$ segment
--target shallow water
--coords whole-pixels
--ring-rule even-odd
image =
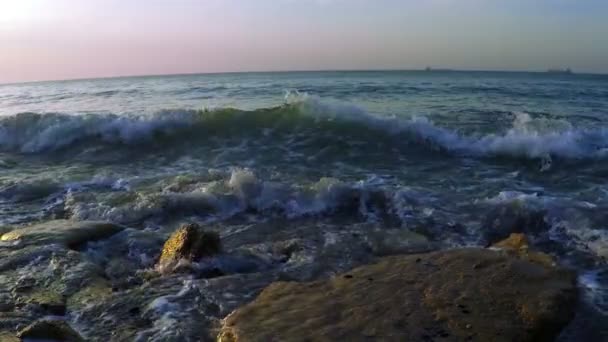
[[[114,256],[126,252],[136,268],[151,267],[164,238],[182,221],[200,221],[219,231],[231,250],[250,253],[219,261],[226,269],[275,269],[275,260],[264,259],[260,251],[278,241],[297,240],[306,252],[294,259],[292,278],[310,279],[343,270],[369,260],[355,236],[376,230],[423,229],[424,233],[443,246],[484,245],[484,225],[493,209],[510,206],[523,213],[542,213],[549,229],[536,238],[543,249],[581,272],[580,282],[591,305],[605,311],[607,279],[596,275],[605,273],[608,250],[608,186],[608,76],[473,72],[299,72],[201,75],[125,78],[0,85],[0,222],[4,225],[24,224],[58,218],[113,221],[131,227],[116,244],[96,243],[87,252],[91,260],[104,267]],[[154,324],[139,332],[142,338],[161,337],[162,325],[181,318],[152,312],[175,309],[159,299],[148,314]],[[173,290],[186,286],[179,280]],[[312,257],[321,249],[323,257]],[[263,284],[275,277],[268,275]]]

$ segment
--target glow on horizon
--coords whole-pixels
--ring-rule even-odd
[[[56,79],[206,72],[346,69],[410,69],[430,66],[465,69],[520,70],[542,70],[555,67],[567,67],[584,72],[608,72],[608,1],[600,0],[427,0],[137,0],[0,0],[0,83]]]

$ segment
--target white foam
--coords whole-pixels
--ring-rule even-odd
[[[375,214],[372,207],[379,194],[384,194],[384,181],[376,177],[350,183],[333,178],[321,178],[318,182],[309,184],[294,184],[263,181],[250,169],[234,168],[223,180],[191,184],[187,187],[167,186],[162,192],[151,194],[134,193],[134,200],[117,207],[100,201],[91,193],[68,190],[65,195],[65,208],[73,219],[84,220],[108,220],[121,223],[140,222],[148,217],[163,217],[171,213],[211,215],[221,218],[226,218],[250,209],[260,212],[269,211],[280,213],[289,218],[308,216],[321,215],[345,208],[357,210],[361,216],[373,219]],[[402,199],[381,195],[380,201],[386,199],[387,205],[397,210]]]
[[[58,149],[70,145],[79,140],[90,138],[98,138],[111,143],[132,143],[152,138],[155,133],[159,132],[168,133],[175,129],[188,126],[195,122],[199,112],[187,110],[177,110],[175,111],[160,111],[150,115],[128,116],[122,116],[103,114],[72,115],[56,114],[42,114],[26,113],[3,117],[0,121],[0,146],[9,149],[16,149],[26,153],[32,153]]]
[[[177,302],[182,298],[192,292],[199,292],[198,287],[194,284],[192,280],[185,280],[183,286],[177,294],[173,295],[168,295],[156,298],[146,308],[144,315],[153,319],[153,327],[139,332],[134,339],[134,341],[155,341],[178,340],[181,338],[181,329],[183,325],[192,323],[187,320],[188,316],[188,311],[192,308],[185,308]]]
[[[601,270],[597,269],[581,273],[578,277],[578,281],[582,288],[583,298],[605,315],[608,315],[608,288],[606,283],[606,275],[608,271],[605,269]],[[604,281],[600,279],[604,277]]]
[[[513,127],[503,133],[496,133],[479,136],[466,136],[452,130],[435,125],[432,121],[424,117],[414,116],[410,119],[405,119],[397,117],[382,117],[374,115],[354,106],[323,101],[319,98],[298,93],[294,94],[290,93],[286,97],[287,103],[299,103],[301,110],[320,119],[327,119],[359,122],[369,126],[384,130],[388,134],[400,134],[407,133],[422,142],[429,143],[447,151],[480,157],[487,156],[505,156],[541,159],[547,162],[552,156],[575,159],[604,158],[608,155],[608,129],[602,127],[598,128],[575,128],[569,123],[563,120],[537,119],[532,119],[529,114],[521,112],[514,112]]]

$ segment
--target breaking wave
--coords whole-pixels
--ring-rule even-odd
[[[483,134],[464,134],[456,130],[441,126],[424,117],[377,116],[352,105],[339,104],[296,93],[287,95],[284,105],[250,111],[227,108],[208,110],[166,110],[147,115],[131,116],[107,114],[87,114],[81,115],[24,113],[0,118],[0,150],[23,153],[37,153],[60,150],[86,144],[119,145],[143,145],[162,142],[166,143],[168,139],[205,142],[199,139],[220,136],[240,137],[252,134],[279,138],[283,136],[304,135],[309,139],[313,137],[326,138],[342,141],[350,139],[375,141],[383,140],[396,145],[420,146],[453,154],[482,158],[489,157],[506,157],[543,160],[550,163],[552,158],[571,159],[605,159],[608,155],[608,129],[602,127],[584,128],[573,127],[565,121],[532,119],[527,113],[513,113],[514,119],[512,127],[502,132]]]
[[[62,195],[64,199],[59,203],[71,218],[81,220],[110,220],[114,222],[129,223],[138,222],[155,217],[159,218],[186,215],[214,216],[220,218],[225,218],[244,213],[261,213],[291,218],[331,215],[340,213],[355,214],[371,219],[386,215],[403,218],[407,216],[412,207],[417,205],[425,196],[412,189],[404,188],[393,191],[384,188],[382,180],[373,178],[353,183],[343,181],[333,178],[323,178],[312,184],[292,184],[260,180],[252,170],[236,168],[224,174],[218,180],[182,184],[179,180],[166,186],[160,192],[148,194],[129,192],[116,192],[117,197],[126,197],[123,205],[115,206],[117,202],[124,201],[115,199],[109,203],[102,203],[77,189],[70,189]]]

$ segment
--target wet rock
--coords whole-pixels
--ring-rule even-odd
[[[46,289],[38,287],[23,293],[18,293],[17,303],[20,304],[30,305],[34,307],[42,314],[57,316],[63,316],[66,312],[65,298],[63,296],[52,289]]]
[[[36,285],[36,281],[34,278],[28,277],[24,277],[17,280],[14,287],[13,288],[12,292],[15,294],[26,292],[27,292],[33,289]]]
[[[497,248],[508,250],[516,251],[520,251],[525,250],[529,248],[529,242],[525,234],[517,233],[512,233],[509,237],[492,245],[492,247]]]
[[[10,332],[9,332],[4,331],[0,332],[0,341],[5,342],[20,342],[21,340],[12,333]]]
[[[544,253],[531,250],[529,246],[529,242],[527,237],[525,234],[513,233],[506,239],[492,245],[491,248],[502,250],[512,255],[524,258],[529,261],[548,266],[552,266],[556,263],[551,256]]]
[[[164,269],[177,263],[181,260],[192,261],[197,261],[204,257],[212,256],[221,252],[221,243],[219,235],[215,232],[209,232],[203,231],[197,224],[186,224],[173,233],[165,243],[159,261],[159,268]]]
[[[33,316],[27,320],[29,324],[33,318],[38,318],[46,315],[57,316],[64,316],[68,310],[66,300],[75,293],[79,291],[92,279],[102,271],[96,265],[86,261],[83,257],[83,253],[77,252],[56,244],[44,246],[31,246],[10,251],[0,251],[0,288],[5,290],[0,300],[14,306],[21,313]]]
[[[289,282],[277,282],[270,285],[252,302],[238,309],[224,319],[218,338],[221,342],[242,341],[279,341],[330,340],[365,341],[369,340],[402,341],[438,340],[445,341],[552,341],[572,317],[577,298],[576,275],[569,271],[536,263],[498,251],[470,248],[403,256],[385,257],[376,264],[360,267],[326,281],[305,283]],[[482,263],[483,267],[473,268],[476,263]]]
[[[255,254],[242,251],[244,252],[222,255],[206,263],[199,263],[196,268],[199,275],[208,278],[212,277],[204,275],[210,272],[213,277],[213,273],[215,273],[219,276],[229,274],[240,274],[266,271],[272,269],[272,265],[265,259],[261,258]]]
[[[77,249],[88,242],[106,238],[122,230],[124,227],[108,222],[86,221],[54,220],[22,228],[16,229],[3,234],[0,238],[1,241],[13,241],[18,240],[24,245],[35,245],[62,244],[72,249]]]
[[[216,317],[220,319],[226,316],[236,309],[248,303],[256,297],[262,290],[275,281],[279,279],[276,273],[272,272],[259,272],[261,273],[238,274],[210,279],[196,280],[198,285],[203,293],[213,302],[218,304],[218,311]]]
[[[489,212],[482,224],[482,236],[486,243],[489,245],[508,238],[511,233],[522,233],[530,235],[537,235],[547,231],[550,227],[545,220],[545,212],[541,210],[535,210],[516,204],[510,204],[512,205],[500,206]]]
[[[6,233],[11,231],[13,228],[10,226],[0,226],[0,236]]]
[[[437,248],[436,245],[429,241],[429,239],[423,235],[406,229],[389,229],[385,230],[376,230],[372,231],[367,234],[367,241],[371,250],[374,255],[381,256],[400,254],[408,254],[425,252],[433,250]]]
[[[102,278],[94,278],[89,280],[86,284],[83,284],[82,288],[67,299],[67,305],[68,309],[76,311],[90,305],[102,302],[112,295],[112,288],[110,283],[106,280]]]
[[[333,230],[320,231],[322,234],[320,240],[308,242],[307,245],[302,245],[302,250],[295,252],[290,258],[288,262],[282,265],[281,270],[281,278],[291,280],[306,281],[323,278],[327,278],[339,273],[344,272],[358,266],[370,263],[375,257],[373,254],[366,238],[358,234],[354,234],[350,229],[345,229],[341,231]]]
[[[43,310],[47,312],[49,315],[56,316],[64,316],[66,313],[66,307],[65,303],[59,302],[53,302],[49,303],[44,303],[40,304]]]
[[[114,282],[119,282],[124,281],[134,276],[138,269],[138,265],[134,262],[126,258],[114,258],[109,260],[105,268],[105,274]]]
[[[0,300],[0,312],[10,312],[14,310],[14,304],[8,300],[4,299]]]
[[[80,309],[78,313],[78,327],[85,336],[94,336],[94,341],[207,341],[201,336],[208,336],[207,332],[210,328],[208,318],[218,308],[211,308],[202,291],[195,286],[191,276],[177,273],[153,279],[135,288],[113,292],[110,295]],[[201,280],[201,284],[207,284],[207,280]]]
[[[301,245],[302,243],[297,239],[289,239],[291,240],[276,242],[272,247],[272,254],[277,255],[280,262],[287,262],[294,254],[303,249]]]
[[[139,230],[128,228],[101,242],[94,245],[94,250],[95,256],[102,256],[102,260],[109,260],[118,259],[137,264],[136,268],[143,268],[152,267],[157,260],[160,252],[166,240],[159,232],[148,230]]]
[[[31,339],[54,340],[69,342],[80,342],[85,340],[63,320],[41,320],[31,324],[19,332],[17,336],[22,339]]]

